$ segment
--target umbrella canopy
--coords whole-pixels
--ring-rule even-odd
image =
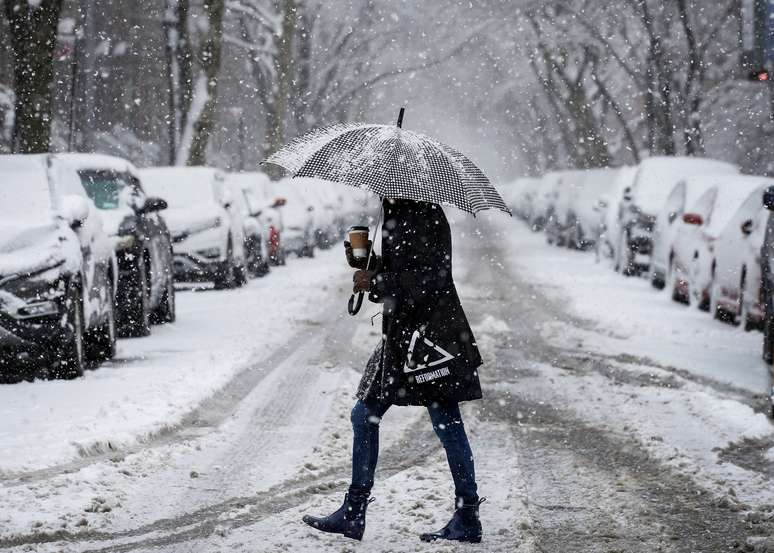
[[[510,214],[509,209],[483,172],[465,156],[452,148],[420,134],[391,125],[340,124],[314,131],[294,140],[264,161],[282,167],[295,177],[312,177],[341,183],[367,190],[382,197],[399,198],[451,205],[473,214],[486,209],[499,209]]]

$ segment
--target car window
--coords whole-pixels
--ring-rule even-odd
[[[89,197],[93,200],[97,208],[105,210],[110,210],[119,208],[122,204],[121,199],[121,191],[126,186],[126,182],[122,179],[120,175],[110,171],[80,171],[79,174],[84,188]]]

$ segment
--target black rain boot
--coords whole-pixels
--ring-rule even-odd
[[[314,517],[306,514],[302,519],[305,523],[318,530],[329,533],[342,534],[346,537],[361,541],[363,536],[365,528],[367,505],[374,500],[369,500],[368,495],[355,497],[349,494],[345,494],[344,502],[340,508],[329,516],[323,517]]]
[[[485,501],[485,498],[479,499],[476,498],[473,502],[464,502],[455,504],[456,509],[452,518],[448,524],[438,531],[433,533],[425,533],[420,535],[420,539],[425,542],[431,542],[439,539],[472,543],[477,543],[481,542],[482,534],[482,528],[479,517],[479,505]]]

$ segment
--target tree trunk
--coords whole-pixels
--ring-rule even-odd
[[[50,147],[52,112],[53,57],[56,44],[57,30],[63,0],[43,0],[35,7],[26,0],[5,0],[6,16],[10,27],[14,66],[15,104],[15,122],[13,138],[13,150],[19,153],[46,153]]]
[[[186,123],[181,142],[181,151],[177,161],[193,166],[207,164],[206,151],[210,135],[215,122],[215,110],[217,103],[217,86],[220,67],[222,46],[223,18],[225,0],[211,0],[205,6],[208,25],[206,36],[197,57],[198,72],[194,81],[193,95],[186,117]]]
[[[282,21],[280,33],[275,36],[275,76],[272,91],[272,99],[268,107],[267,113],[268,153],[272,153],[278,150],[284,145],[286,138],[286,119],[288,110],[291,79],[293,78],[293,41],[297,17],[297,10],[295,0],[282,0]]]

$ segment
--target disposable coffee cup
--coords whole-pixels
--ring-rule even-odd
[[[369,229],[365,226],[352,226],[348,231],[349,242],[351,243],[353,257],[360,259],[365,259],[368,255],[368,241]]]

